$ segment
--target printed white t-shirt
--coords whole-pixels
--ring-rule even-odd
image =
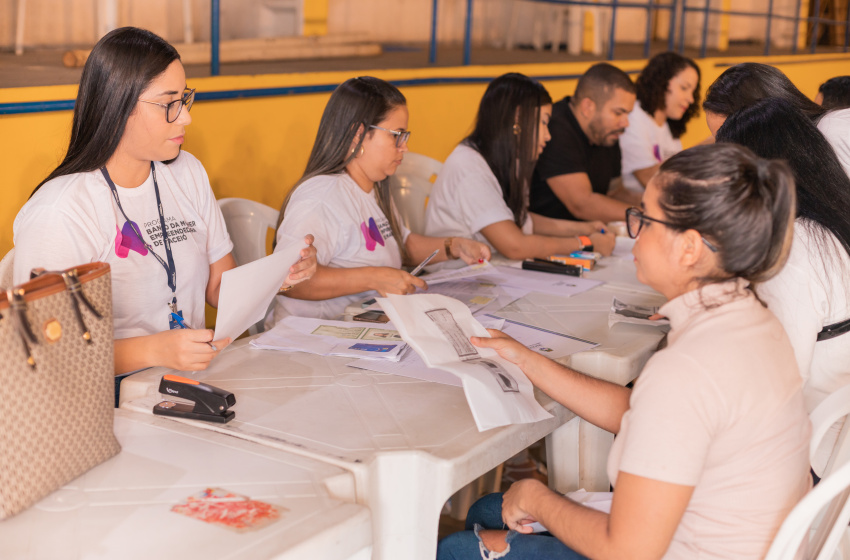
[[[820,119],[817,126],[821,132],[833,148],[840,162],[846,173],[850,176],[850,109],[841,109],[829,112]]]
[[[106,181],[99,170],[59,177],[43,185],[18,213],[14,223],[15,260],[14,265],[14,283],[28,281],[31,268],[61,270],[77,265],[100,261],[110,265],[113,299],[114,334],[116,339],[154,334],[169,329],[169,305],[174,295],[168,285],[166,271],[135,235],[116,204]],[[209,265],[231,253],[233,246],[204,168],[196,158],[187,152],[182,152],[172,164],[156,163],[156,176],[176,269],[177,304],[187,324],[195,328],[205,328],[205,292],[209,276]],[[128,217],[137,225],[145,241],[166,262],[154,187],[153,175],[149,175],[143,184],[135,188],[116,187],[121,204]]]
[[[668,346],[651,357],[637,380],[608,459],[608,475],[616,489],[619,471],[663,482],[695,487],[664,560],[691,560],[762,559],[785,517],[810,488],[808,453],[811,428],[803,400],[801,380],[788,338],[777,318],[757,301],[741,278],[691,291],[666,303],[659,311],[670,319]]]
[[[790,339],[804,384],[803,391],[809,413],[833,392],[850,383],[850,332],[828,340],[817,341],[817,335],[824,327],[850,318],[850,289],[845,280],[850,272],[850,257],[836,237],[816,224],[804,219],[797,219],[794,228],[794,237],[788,261],[777,275],[757,287],[757,292],[782,324]],[[813,461],[815,472],[821,473],[837,440],[840,426],[833,426],[826,436]],[[819,242],[819,234],[824,234],[826,238]]]
[[[389,222],[377,203],[375,190],[365,193],[348,174],[343,172],[335,175],[323,175],[312,178],[300,185],[293,194],[286,209],[285,216],[278,230],[277,242],[281,243],[282,234],[300,239],[309,234],[314,235],[318,264],[338,268],[373,267],[389,267],[399,269],[402,264],[400,248],[392,234]],[[372,291],[320,301],[299,300],[285,296],[276,297],[273,316],[274,324],[289,315],[330,319],[339,318],[349,304],[376,294]],[[406,241],[409,231],[402,226],[402,242]],[[402,223],[397,215],[397,223]]]
[[[673,138],[667,120],[660,127],[652,117],[641,108],[640,103],[636,102],[633,110],[629,115],[629,124],[619,141],[622,157],[622,178],[624,186],[631,191],[639,194],[644,191],[644,187],[636,177],[634,171],[648,168],[661,163],[682,150],[681,140]]]
[[[461,237],[470,238],[488,245],[493,253],[498,252],[481,233],[482,229],[492,224],[503,221],[514,221],[514,215],[504,200],[502,190],[497,179],[484,158],[477,150],[462,143],[457,146],[446,160],[433,187],[426,210],[425,227],[425,235],[439,237]],[[521,229],[525,235],[531,235],[533,231],[533,222],[528,216]]]

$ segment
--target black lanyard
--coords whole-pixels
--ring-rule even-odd
[[[150,165],[153,178],[155,192],[160,222],[162,238],[166,253],[167,263],[149,246],[142,236],[137,226],[126,214],[121,204],[116,187],[111,179],[105,166],[100,169],[111,190],[114,199],[117,205],[125,219],[130,225],[137,237],[145,246],[150,254],[152,254],[163,267],[167,273],[168,285],[174,295],[172,302],[172,310],[176,312],[176,267],[174,262],[169,238],[168,238],[156,176],[155,167],[152,161]]]

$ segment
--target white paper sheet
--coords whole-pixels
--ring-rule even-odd
[[[254,348],[287,351],[298,351],[328,356],[341,356],[372,360],[399,361],[407,346],[393,326],[387,323],[349,322],[288,316],[276,324],[275,327],[250,342]]]
[[[289,268],[300,259],[300,251],[306,247],[302,239],[291,238],[286,240],[285,246],[279,249],[273,254],[222,273],[214,340],[218,340],[228,337],[235,339],[251,326],[265,317],[269,306],[289,273]]]
[[[489,337],[487,331],[473,316],[462,302],[437,294],[415,294],[406,296],[392,295],[378,300],[403,338],[419,355],[428,366],[447,370],[461,378],[466,396],[478,429],[482,431],[508,424],[535,422],[552,417],[536,402],[532,385],[518,367],[502,358],[492,349],[474,347],[469,341],[470,336]]]
[[[514,338],[529,348],[552,359],[557,359],[575,353],[585,351],[597,346],[597,344],[557,333],[492,316],[482,315],[477,318],[484,328],[497,329]],[[462,382],[457,376],[442,369],[428,367],[416,352],[407,352],[399,362],[357,360],[346,365],[352,367],[377,372],[398,375],[433,382],[462,387]]]
[[[602,284],[601,281],[559,274],[526,270],[505,266],[494,266],[493,270],[474,278],[479,282],[489,282],[502,287],[512,287],[525,290],[529,292],[538,292],[567,297],[581,293]]]

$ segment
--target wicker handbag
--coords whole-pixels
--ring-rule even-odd
[[[44,272],[31,281],[6,291],[5,300],[0,294],[0,520],[13,516],[120,451],[120,446],[113,433],[114,401],[114,379],[111,280],[109,264],[92,263],[62,272]]]

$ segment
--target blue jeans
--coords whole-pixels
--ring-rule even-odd
[[[482,546],[478,537],[478,531],[487,529],[502,530],[506,529],[501,517],[502,503],[502,493],[494,493],[482,498],[472,505],[466,518],[466,530],[448,536],[438,544],[437,560],[493,560],[500,558],[519,560],[588,560],[583,556],[577,553],[547,533],[530,535],[509,531],[506,538],[509,547],[503,553],[491,552]]]

